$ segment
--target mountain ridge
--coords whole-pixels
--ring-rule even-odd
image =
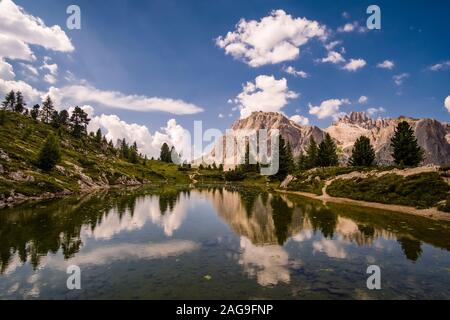
[[[365,112],[351,112],[341,117],[326,128],[322,128],[312,125],[301,125],[294,122],[282,114],[275,112],[265,112],[260,111],[252,113],[249,117],[235,121],[231,127],[232,131],[243,130],[251,130],[268,129],[269,133],[274,129],[278,129],[283,138],[290,143],[294,156],[298,156],[306,151],[310,139],[314,138],[317,143],[321,142],[328,132],[336,143],[340,154],[340,163],[345,165],[350,156],[353,145],[357,138],[364,135],[370,139],[376,153],[376,163],[382,165],[388,165],[393,163],[392,152],[390,145],[390,140],[394,134],[396,126],[402,121],[407,121],[414,130],[419,144],[425,151],[424,165],[443,165],[450,162],[450,124],[441,122],[437,120],[428,118],[416,119],[411,117],[403,116],[396,118],[379,118],[375,119]],[[222,144],[225,140],[225,135],[222,139]]]

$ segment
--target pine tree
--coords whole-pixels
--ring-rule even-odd
[[[300,154],[298,161],[298,169],[301,170],[306,170],[310,169],[310,167],[308,162],[308,158],[304,153]]]
[[[102,140],[102,133],[100,128],[96,131],[95,140],[98,144],[101,144]]]
[[[67,110],[63,110],[59,112],[59,120],[60,126],[67,127],[69,123],[69,114]]]
[[[56,137],[51,133],[47,138],[39,153],[38,158],[38,166],[42,169],[46,171],[50,171],[61,159],[61,155],[59,143]]]
[[[357,139],[355,143],[352,151],[352,155],[349,160],[349,166],[371,166],[375,159],[375,152],[370,142],[370,139],[364,136],[362,136]]]
[[[306,151],[306,168],[304,169],[310,169],[318,166],[318,147],[316,142],[314,138],[312,136],[311,138],[308,147]]]
[[[40,107],[39,104],[37,104],[33,106],[30,112],[30,115],[32,119],[37,120],[39,116],[39,111]]]
[[[279,138],[279,147],[278,151],[279,163],[279,169],[277,173],[276,172],[275,177],[279,179],[283,179],[290,173],[294,170],[294,163],[292,153],[290,146],[290,144],[285,142],[284,138],[280,135]]]
[[[45,123],[50,123],[53,114],[54,108],[53,103],[50,97],[48,95],[42,104],[42,107],[40,113],[40,119]]]
[[[76,106],[70,118],[70,125],[72,129],[72,133],[75,137],[79,138],[86,134],[87,132],[87,126],[90,120],[88,117],[87,113],[83,111],[80,107]]]
[[[129,160],[132,163],[137,163],[138,161],[138,150],[136,142],[134,142],[134,144],[130,147]]]
[[[16,96],[14,91],[12,90],[7,94],[6,95],[4,100],[2,103],[4,110],[8,110],[13,111],[15,107],[16,101]]]
[[[392,154],[395,164],[405,166],[418,166],[422,162],[424,157],[424,153],[423,149],[419,146],[413,130],[409,124],[405,120],[399,123],[391,140],[391,147],[394,149]]]
[[[329,134],[327,133],[324,140],[320,143],[318,153],[318,164],[322,167],[336,166],[338,165],[338,161],[337,150],[336,145]]]
[[[24,100],[24,98],[21,92],[19,91],[17,91],[16,95],[16,99],[14,107],[14,111],[22,114],[25,109],[26,104]]]
[[[171,153],[169,147],[167,143],[163,143],[163,144],[161,147],[160,157],[160,161],[166,162],[169,163],[171,162]]]
[[[60,121],[59,114],[55,109],[52,114],[50,123],[54,128],[58,129],[60,126]]]
[[[127,143],[125,137],[122,141],[121,139],[120,150],[120,154],[122,158],[127,159],[129,158],[129,147]]]

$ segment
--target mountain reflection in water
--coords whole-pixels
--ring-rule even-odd
[[[201,268],[195,258],[207,250],[209,259],[240,267],[245,277],[263,287],[291,284],[292,277],[301,277],[307,273],[309,264],[324,265],[318,270],[330,270],[326,263],[350,262],[354,257],[363,255],[365,259],[364,267],[376,260],[376,253],[391,255],[401,248],[402,255],[412,268],[421,261],[425,245],[443,254],[445,261],[449,261],[450,237],[450,224],[401,214],[333,204],[325,204],[300,197],[243,188],[216,187],[187,190],[170,189],[146,191],[133,191],[117,190],[80,197],[76,197],[4,210],[0,214],[0,290],[3,282],[6,290],[5,296],[15,296],[25,280],[30,284],[37,283],[41,280],[39,270],[64,272],[67,266],[72,264],[94,268],[123,262],[139,261],[156,265],[158,261],[172,257],[179,263],[182,256],[185,262],[175,272],[187,274]],[[23,297],[40,297],[41,288],[36,286],[23,293]],[[307,248],[309,253],[303,253],[299,248]],[[232,271],[237,280],[241,276]],[[30,265],[32,270],[21,270]]]

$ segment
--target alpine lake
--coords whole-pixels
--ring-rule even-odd
[[[298,196],[233,185],[207,185],[195,188],[181,187],[118,189],[24,205],[14,208],[0,210],[0,299],[322,299],[450,299],[450,223],[400,213],[322,202]],[[372,265],[379,266],[381,274],[381,290],[370,290],[367,286],[367,268]],[[81,288],[72,290],[67,287],[69,266],[79,266]]]

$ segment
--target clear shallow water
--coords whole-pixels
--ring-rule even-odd
[[[0,211],[0,299],[212,299],[419,299],[425,298],[450,299],[450,224],[391,212],[317,202],[302,197],[272,194],[255,189],[204,188],[191,190],[113,191],[77,198],[65,199]],[[366,268],[372,264],[380,265],[382,290],[371,291],[366,288]],[[81,268],[81,290],[67,290],[67,266],[76,264]]]

